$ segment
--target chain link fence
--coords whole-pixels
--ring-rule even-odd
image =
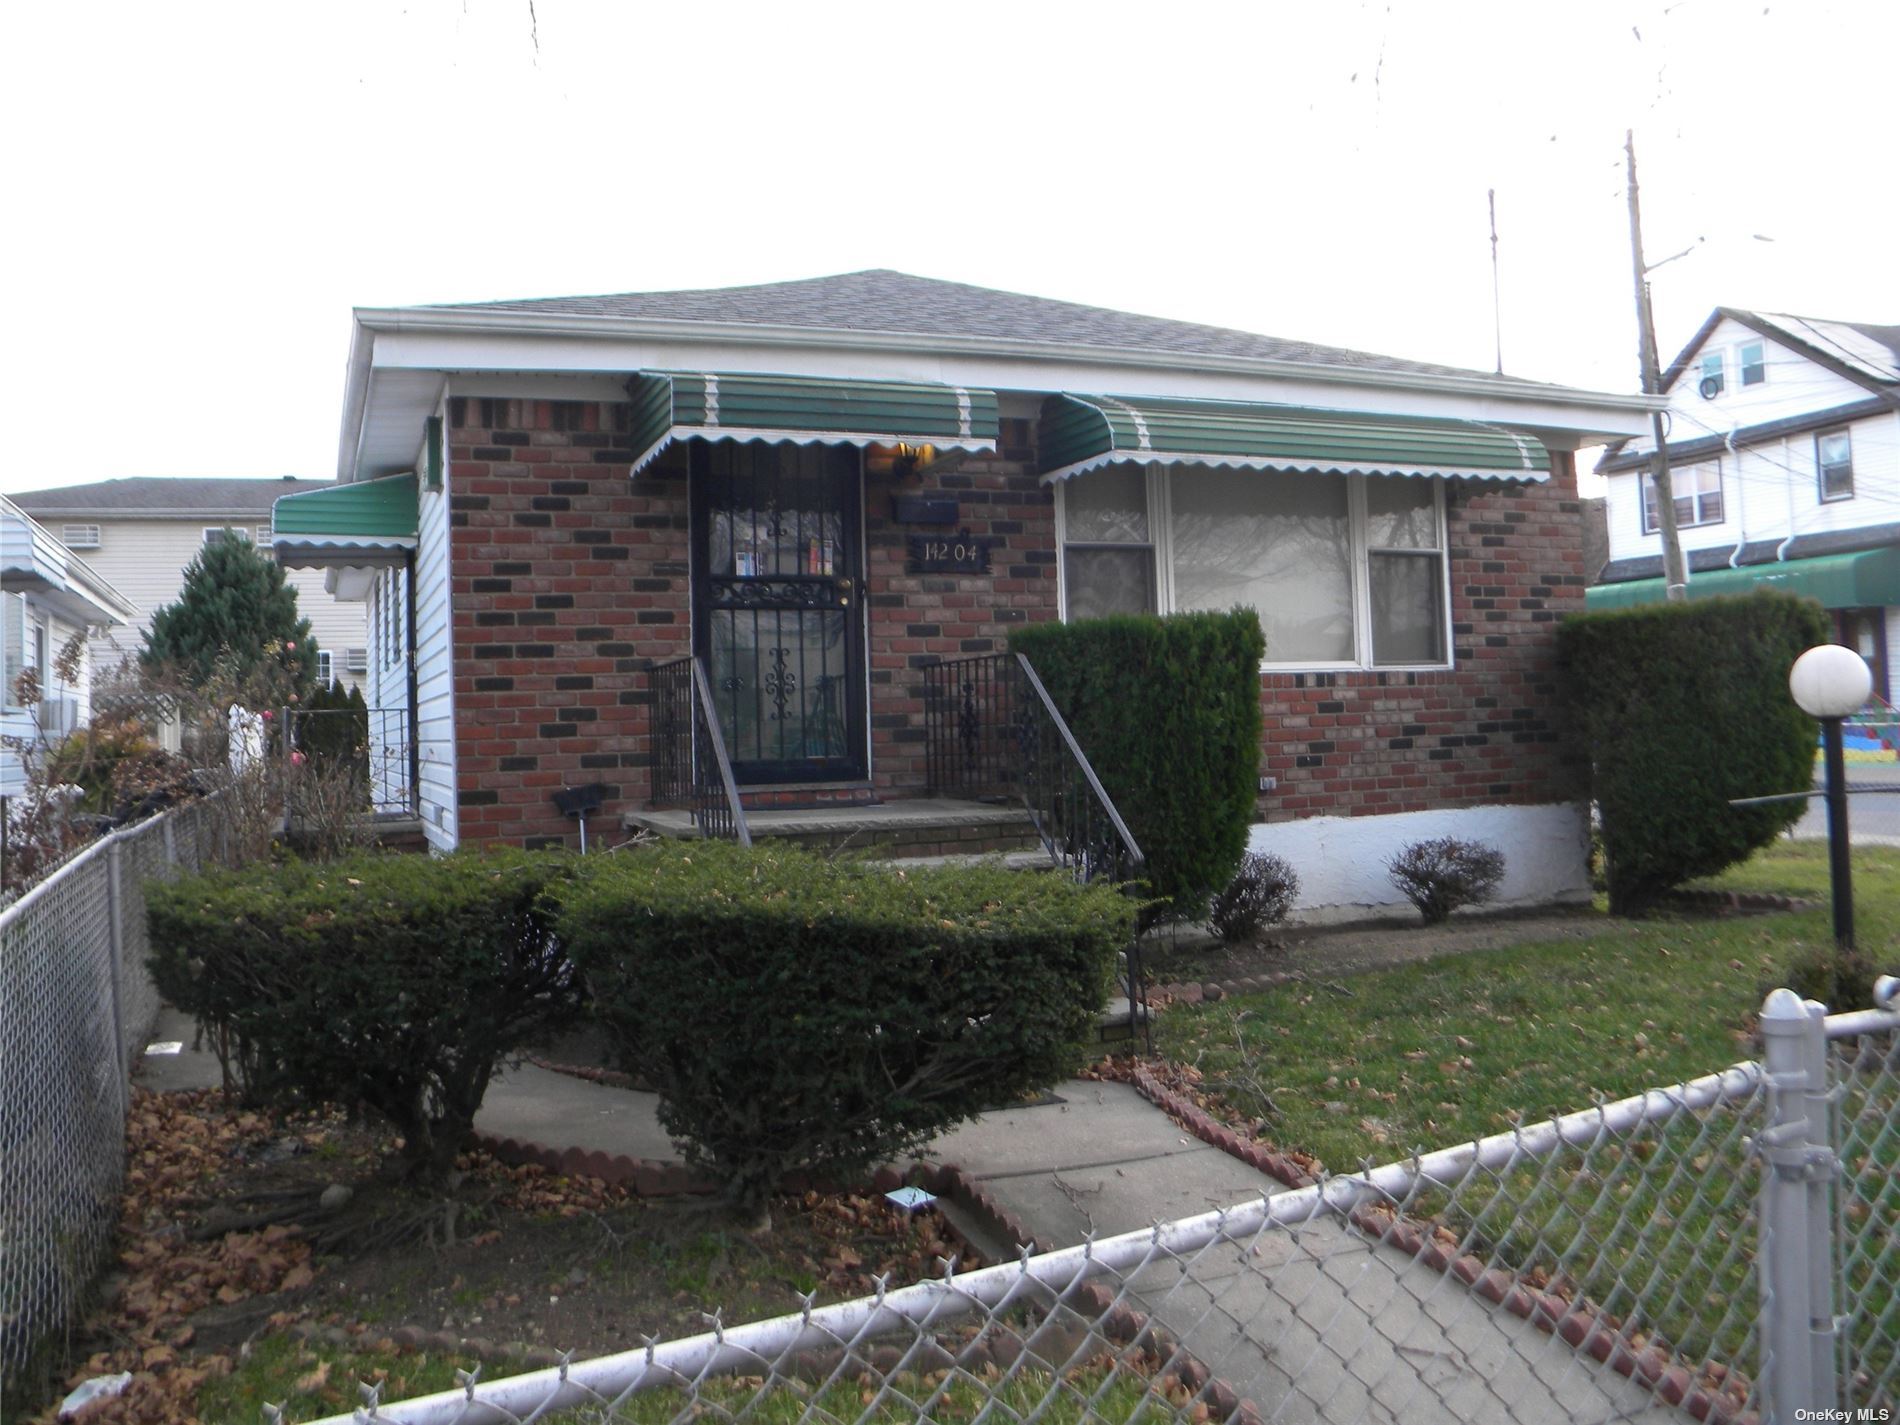
[[[994,1420],[1375,1421],[1723,1421],[1890,1418],[1900,1401],[1900,982],[1883,980],[1884,1009],[1835,1018],[1781,990],[1764,1006],[1764,1058],[1701,1079],[1229,1208],[968,1273],[882,1290],[877,1296],[737,1327],[710,1317],[708,1333],[493,1381],[462,1372],[458,1390],[392,1403],[368,1385],[352,1419],[401,1422]]]
[[[123,1171],[129,1070],[156,1020],[160,1002],[145,965],[148,946],[142,883],[223,858],[225,827],[217,799],[206,799],[104,836],[0,913],[0,1374],[24,1370],[41,1344],[73,1319],[111,1241]]]

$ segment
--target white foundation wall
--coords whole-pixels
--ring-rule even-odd
[[[1314,817],[1288,822],[1254,824],[1248,849],[1283,857],[1300,877],[1300,894],[1288,920],[1306,924],[1335,923],[1416,912],[1389,878],[1386,863],[1411,843],[1446,836],[1483,843],[1505,853],[1505,877],[1489,909],[1586,902],[1591,896],[1588,874],[1589,827],[1586,805],[1567,803],[1536,806],[1491,806],[1360,817]]]

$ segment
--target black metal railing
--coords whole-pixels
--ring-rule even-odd
[[[935,663],[924,667],[927,780],[931,793],[972,800],[1016,800],[1019,788],[1015,709],[1021,678],[1017,655],[1000,653]]]
[[[1027,657],[1005,652],[926,665],[924,691],[928,782],[932,794],[1021,802],[1049,856],[1079,882],[1108,879],[1138,893],[1144,858],[1133,836]],[[1138,938],[1126,950],[1126,988],[1134,1029],[1147,1030],[1148,1006]]]
[[[654,745],[653,800],[660,804],[685,804],[703,836],[751,845],[751,838],[703,663],[693,656],[657,666],[651,670],[653,741]]]

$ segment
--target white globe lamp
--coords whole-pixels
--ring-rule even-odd
[[[1840,718],[1850,716],[1865,705],[1872,691],[1872,674],[1865,660],[1857,653],[1843,645],[1829,644],[1810,648],[1795,661],[1789,676],[1789,687],[1796,704],[1816,718]]]
[[[1872,690],[1872,674],[1864,658],[1845,646],[1830,644],[1810,648],[1796,659],[1789,676],[1790,691],[1799,708],[1820,720],[1822,728],[1833,925],[1837,945],[1845,951],[1855,944],[1842,721],[1864,706]]]

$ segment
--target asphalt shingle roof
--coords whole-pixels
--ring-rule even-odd
[[[86,484],[48,488],[11,495],[11,500],[30,513],[55,510],[94,511],[104,516],[133,511],[168,511],[184,516],[213,511],[244,511],[268,518],[273,502],[281,496],[332,487],[334,480],[165,477],[130,477]]]
[[[957,283],[875,269],[831,276],[750,286],[452,304],[454,309],[826,329],[926,336],[949,336],[1100,347],[1105,349],[1239,357],[1342,366],[1401,373],[1488,377],[1492,374]]]

